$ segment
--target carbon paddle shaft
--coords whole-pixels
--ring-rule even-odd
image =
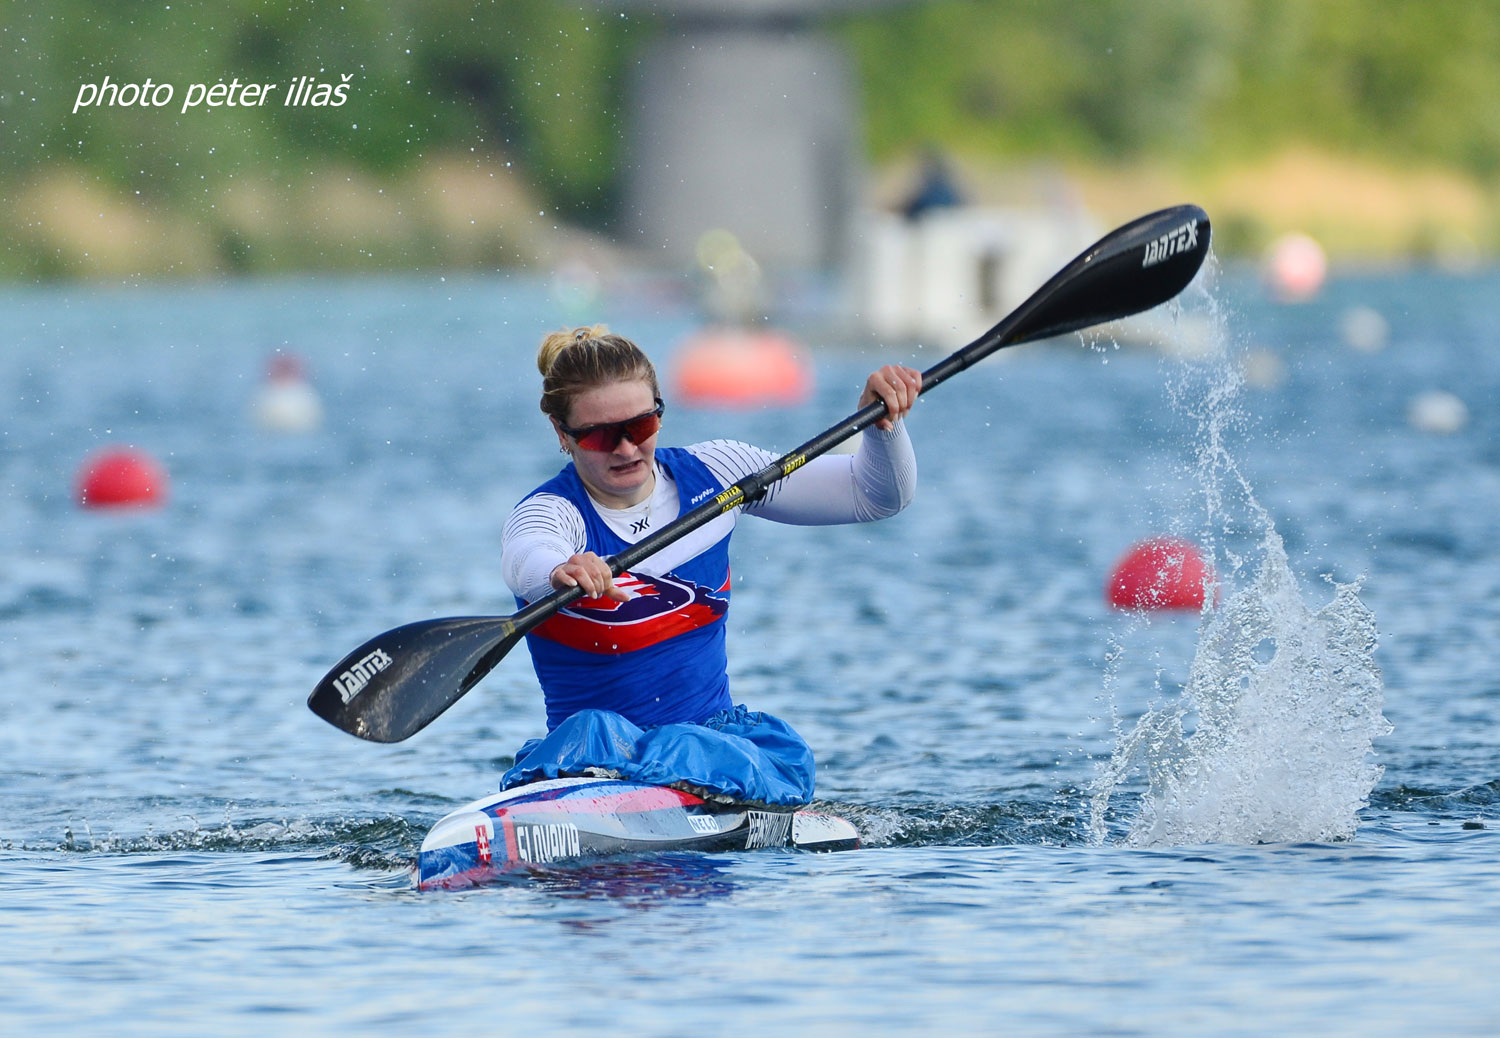
[[[414,622],[375,637],[341,660],[312,692],[307,703],[312,711],[348,733],[377,742],[401,741],[427,725],[482,679],[526,633],[584,594],[574,586],[546,596],[509,617],[466,617]],[[1187,204],[1149,214],[1113,231],[1067,265],[987,333],[923,372],[923,394],[1001,348],[1055,336],[1140,313],[1175,298],[1193,279],[1208,254],[1211,224],[1202,209]],[[876,401],[609,559],[611,570],[616,576],[729,510],[760,500],[773,484],[882,418],[887,411],[884,401]]]

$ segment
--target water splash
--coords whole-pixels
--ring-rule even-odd
[[[1120,742],[1095,782],[1091,818],[1094,837],[1100,840],[1110,794],[1138,764],[1145,767],[1149,786],[1125,840],[1130,845],[1174,845],[1209,842],[1242,843],[1351,839],[1382,768],[1368,760],[1373,740],[1391,730],[1381,713],[1382,682],[1373,657],[1377,632],[1373,613],[1359,600],[1357,584],[1336,584],[1333,599],[1315,612],[1304,604],[1292,577],[1279,536],[1270,531],[1258,577],[1205,618],[1187,685],[1175,705],[1149,710]]]
[[[1359,598],[1360,583],[1334,584],[1333,600],[1315,610],[1306,605],[1271,517],[1259,504],[1229,449],[1231,434],[1244,423],[1238,367],[1230,360],[1217,303],[1200,287],[1197,301],[1208,308],[1219,330],[1214,354],[1183,363],[1168,392],[1174,408],[1197,423],[1195,485],[1204,506],[1204,541],[1229,564],[1220,568],[1224,605],[1203,611],[1188,681],[1174,702],[1148,710],[1127,733],[1117,721],[1115,749],[1099,767],[1091,791],[1090,832],[1096,844],[1106,840],[1111,797],[1140,769],[1148,784],[1124,840],[1133,846],[1338,840],[1351,838],[1383,769],[1370,760],[1373,740],[1392,731],[1382,714],[1383,684],[1374,656],[1378,636],[1374,615]],[[1112,700],[1128,651],[1117,643],[1107,664],[1105,692]]]

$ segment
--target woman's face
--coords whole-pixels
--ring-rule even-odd
[[[655,433],[640,444],[623,435],[611,451],[586,450],[554,423],[560,444],[571,454],[580,477],[596,498],[607,506],[623,507],[637,503],[649,495],[653,487]],[[566,424],[574,429],[635,418],[655,409],[656,401],[649,383],[640,380],[605,383],[577,394],[572,400]]]

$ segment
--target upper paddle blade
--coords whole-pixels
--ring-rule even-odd
[[[333,725],[360,738],[378,742],[400,742],[421,729],[459,699],[522,634],[510,617],[462,617],[415,622],[375,637],[346,656],[319,683],[308,699],[308,708]]]
[[[1137,314],[1174,298],[1193,280],[1207,255],[1210,243],[1210,221],[1201,207],[1182,205],[1143,216],[1105,236],[1046,283],[1002,325],[1007,345],[1058,335]]]

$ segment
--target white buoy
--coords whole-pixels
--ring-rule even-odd
[[[1380,312],[1369,306],[1360,305],[1349,308],[1342,316],[1340,324],[1343,341],[1352,348],[1365,352],[1377,352],[1383,349],[1387,342],[1389,330],[1387,322]]]
[[[299,357],[278,351],[271,359],[265,381],[256,395],[253,406],[254,419],[263,428],[280,433],[304,433],[313,431],[320,426],[323,418],[323,406],[317,393],[305,376],[305,366]]]
[[[1292,233],[1281,236],[1273,244],[1267,258],[1267,275],[1274,293],[1282,301],[1291,302],[1304,301],[1316,295],[1321,288],[1327,273],[1326,255],[1319,243],[1306,234]]]
[[[1258,389],[1269,390],[1278,388],[1285,382],[1286,374],[1285,364],[1277,352],[1264,348],[1255,348],[1246,353],[1242,362],[1242,370],[1246,384]]]
[[[1413,427],[1424,432],[1439,434],[1454,434],[1467,424],[1469,414],[1467,406],[1458,396],[1444,390],[1428,390],[1413,398],[1408,409],[1408,420]]]
[[[551,279],[551,295],[567,314],[582,314],[596,311],[604,289],[604,281],[599,271],[580,258],[571,258],[562,261],[553,269]]]

